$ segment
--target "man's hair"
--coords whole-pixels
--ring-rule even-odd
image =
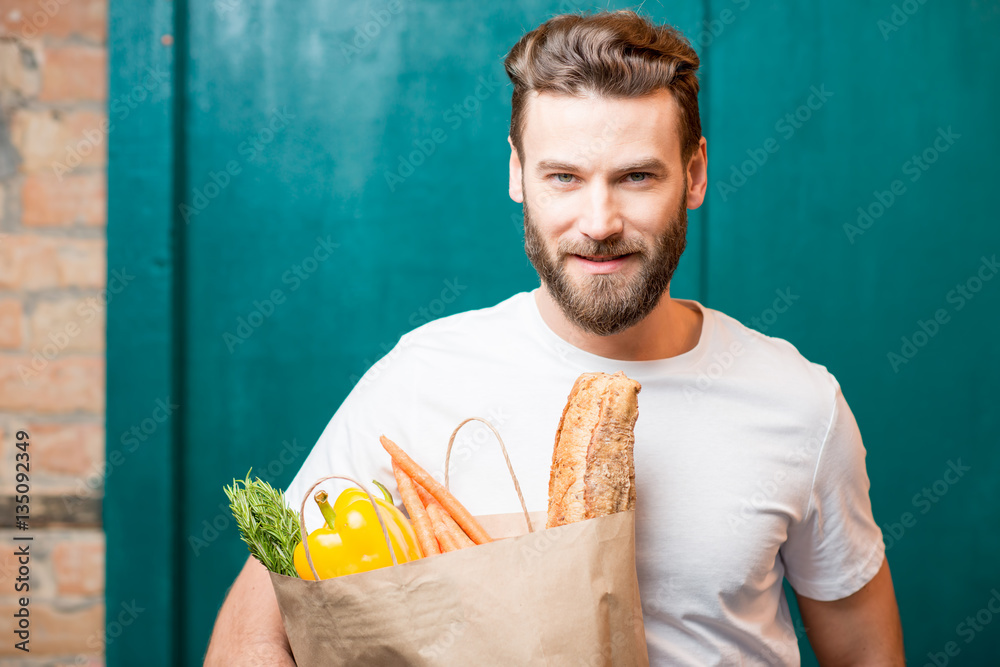
[[[564,14],[555,16],[523,36],[508,53],[504,62],[506,71],[513,84],[510,136],[519,158],[524,159],[522,139],[527,101],[532,91],[578,96],[593,94],[610,98],[632,98],[644,96],[663,88],[669,89],[681,112],[679,124],[682,158],[685,164],[700,143],[701,129],[697,97],[699,88],[697,76],[699,58],[684,35],[670,25],[658,25],[630,10],[588,14]]]

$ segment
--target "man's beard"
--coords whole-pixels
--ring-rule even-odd
[[[657,305],[669,285],[686,245],[687,209],[685,196],[666,230],[656,239],[653,247],[649,247],[640,239],[613,238],[605,241],[582,239],[575,243],[561,242],[555,258],[549,256],[545,243],[531,217],[526,197],[523,203],[525,252],[542,281],[567,318],[586,331],[601,336],[611,335],[627,329],[645,318]],[[619,272],[604,274],[584,274],[578,285],[567,272],[565,262],[570,254],[590,256],[615,256],[636,252],[635,258],[641,263],[633,276],[626,276]]]

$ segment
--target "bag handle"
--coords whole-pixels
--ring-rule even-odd
[[[487,420],[477,417],[472,417],[464,420],[456,427],[450,437],[446,454],[445,465],[445,487],[449,489],[449,472],[450,456],[455,438],[459,430],[466,424],[471,421],[479,421],[487,425],[496,437],[501,449],[513,482],[520,504],[522,508],[529,533],[534,532],[519,483],[512,467],[506,448],[500,435],[496,428]]]
[[[369,490],[351,477],[336,475],[322,477],[315,482],[305,494],[300,506],[299,523],[301,535],[307,561],[311,571],[316,581],[320,580],[309,551],[307,530],[305,524],[305,506],[313,491],[322,483],[331,479],[339,479],[351,482],[364,491],[368,497],[373,507],[387,545],[393,565],[398,564],[388,533],[385,523],[382,518],[378,505]]]

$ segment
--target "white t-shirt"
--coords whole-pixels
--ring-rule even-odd
[[[694,349],[671,358],[649,361],[619,361],[597,356],[566,343],[544,323],[531,292],[521,292],[492,307],[465,312],[432,321],[404,335],[395,347],[365,374],[338,409],[286,492],[296,509],[311,482],[326,474],[350,474],[366,484],[376,478],[395,491],[389,458],[378,441],[383,433],[441,480],[448,437],[460,421],[473,415],[488,419],[502,434],[529,510],[545,512],[553,444],[560,416],[575,379],[583,372],[620,371],[641,383],[635,436],[637,568],[649,654],[653,665],[799,665],[799,651],[781,581],[785,576],[798,593],[817,600],[837,600],[858,591],[879,570],[884,554],[883,536],[872,515],[862,438],[836,379],[823,366],[809,362],[789,342],[753,331],[729,316],[691,300],[677,301],[704,314],[700,340]],[[471,421],[456,436],[450,475],[451,491],[474,515],[514,512],[521,510],[498,445],[486,425]],[[311,530],[322,522],[312,501],[306,519]]]

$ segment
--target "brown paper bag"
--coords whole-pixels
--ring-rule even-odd
[[[648,660],[635,564],[634,510],[559,527],[523,534],[528,513],[477,517],[495,541],[372,571],[317,581],[306,580],[270,573],[293,656],[299,666],[364,665],[376,666],[535,665],[577,667],[648,666]],[[531,523],[543,526],[545,513],[536,513]]]

